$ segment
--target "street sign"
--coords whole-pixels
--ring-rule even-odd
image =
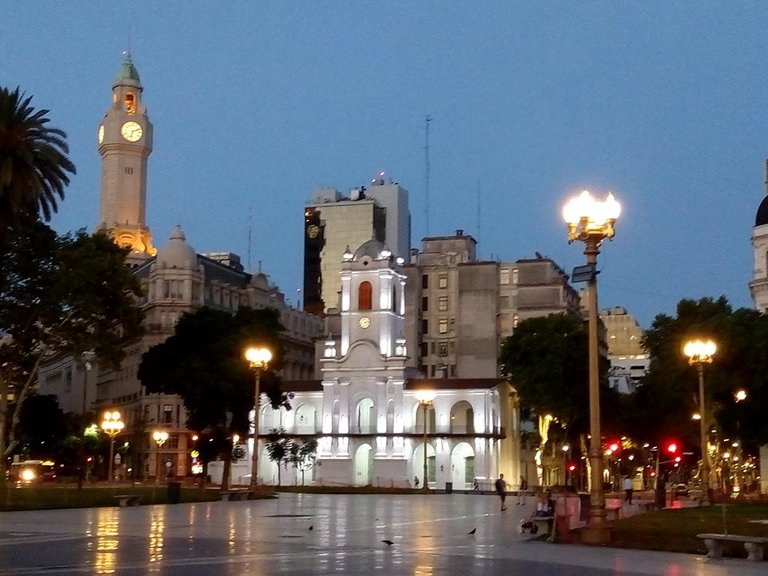
[[[575,283],[582,282],[586,282],[591,281],[598,272],[593,264],[588,264],[586,265],[574,267],[572,273],[571,277],[571,281]]]

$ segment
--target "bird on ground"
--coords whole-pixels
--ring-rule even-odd
[[[470,535],[474,535],[476,532],[476,528],[474,528],[466,534]]]
[[[394,542],[390,540],[386,539],[384,539],[380,541],[384,543],[388,546],[394,545],[393,544]]]
[[[308,528],[309,531],[312,531],[313,529],[313,525],[310,525]]]

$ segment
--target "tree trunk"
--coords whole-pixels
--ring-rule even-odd
[[[7,419],[8,403],[8,382],[4,372],[0,370],[0,485],[5,485],[7,473],[5,452],[6,436],[5,432]]]

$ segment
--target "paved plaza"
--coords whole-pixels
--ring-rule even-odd
[[[524,576],[628,575],[655,574],[672,576],[765,575],[768,564],[736,559],[709,560],[701,556],[600,548],[535,541],[518,531],[519,522],[534,507],[531,498],[525,508],[508,499],[508,511],[500,512],[497,497],[473,494],[385,495],[327,495],[285,494],[270,500],[0,513],[0,576],[48,574],[109,574],[216,575],[329,574],[363,575],[368,573],[417,576],[445,575]]]

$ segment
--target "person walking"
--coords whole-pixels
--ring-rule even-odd
[[[517,505],[525,505],[526,501],[526,492],[528,487],[526,479],[521,475],[520,478],[519,488],[517,496]]]
[[[625,502],[631,505],[632,504],[633,490],[633,482],[631,476],[627,475],[623,481],[623,487],[625,494]]]
[[[506,509],[505,501],[506,497],[506,484],[503,473],[500,473],[498,478],[495,483],[495,487],[498,495],[499,495],[501,503],[500,511],[505,511]]]

